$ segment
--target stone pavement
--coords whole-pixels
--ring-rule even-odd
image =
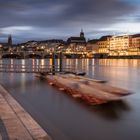
[[[41,128],[39,124],[35,121],[13,97],[0,85],[0,140],[51,140],[50,136]]]

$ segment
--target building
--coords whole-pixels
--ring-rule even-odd
[[[140,34],[134,34],[136,35],[132,35],[132,42],[130,46],[129,47],[128,51],[128,55],[132,56],[133,54],[133,56],[138,55],[140,55]]]
[[[84,53],[86,50],[86,38],[85,38],[83,30],[81,30],[80,35],[79,37],[72,37],[68,38],[67,42],[67,46],[66,53]]]
[[[129,48],[132,44],[132,36],[130,35],[126,35],[122,36],[113,36],[109,38],[108,37],[109,47],[108,45],[109,49],[109,55],[112,56],[124,56],[128,55],[128,52]]]
[[[79,44],[86,44],[86,41],[83,30],[81,30],[80,35],[79,37],[72,37],[68,38],[67,43],[70,44],[74,43]]]
[[[103,36],[98,40],[97,44],[99,49],[98,50],[98,54],[102,57],[107,57],[109,54],[109,46],[108,48],[109,44],[109,38],[112,36],[108,35],[107,36]]]
[[[11,47],[12,47],[12,37],[13,36],[9,35],[8,40],[8,46]]]
[[[98,46],[98,44],[97,44],[99,40],[97,39],[92,39],[94,40],[90,40],[87,42],[86,49],[87,52],[93,52],[97,53],[99,49]]]
[[[51,40],[35,41],[34,40],[23,43],[17,45],[17,50],[18,52],[22,51],[33,52],[43,52],[48,53],[48,54],[53,52],[54,51],[54,47],[57,52],[57,47],[59,47],[58,50],[59,48],[59,50],[62,49],[62,45],[62,44],[66,44],[65,43],[63,40],[53,39]],[[60,45],[61,44],[61,49]]]
[[[12,52],[13,51],[12,44],[12,37],[13,36],[9,35],[8,40],[8,48],[9,52]]]
[[[86,47],[87,57],[91,57],[90,58],[94,56],[94,55],[98,53],[99,49],[98,45],[97,42],[98,44],[98,39],[92,39],[94,40],[89,40],[87,43]]]
[[[0,43],[0,52],[4,51],[3,50],[3,43]]]
[[[11,51],[12,49],[12,36],[10,35],[9,34],[8,39],[6,43],[1,42],[3,43],[0,43],[0,51]]]

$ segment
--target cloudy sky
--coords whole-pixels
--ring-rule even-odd
[[[8,35],[12,34],[14,42],[22,42],[33,39],[38,40],[50,39],[55,38],[60,38],[65,39],[70,36],[78,36],[82,27],[84,31],[86,38],[92,39],[94,38],[98,38],[103,35],[112,34],[124,34],[131,33],[129,34],[136,33],[140,33],[140,0],[0,0],[0,41],[6,41]]]

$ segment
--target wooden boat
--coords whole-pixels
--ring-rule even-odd
[[[94,80],[87,78],[86,78],[82,76],[77,76],[73,74],[58,74],[54,75],[50,75],[42,76],[50,83],[48,84],[53,85],[55,86],[61,90],[65,91],[68,94],[75,98],[79,98],[92,105],[95,104],[100,104],[105,103],[111,101],[119,100],[123,98],[123,97],[128,95],[131,94],[129,91],[119,88],[111,86],[107,84],[99,82],[98,80]]]
[[[84,72],[78,72],[74,74],[80,76],[85,76],[87,74]]]

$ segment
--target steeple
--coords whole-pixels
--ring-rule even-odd
[[[81,29],[80,36],[82,38],[84,38],[84,34],[83,29]]]
[[[13,36],[9,35],[8,40],[8,46],[11,47],[12,47],[12,37]]]

